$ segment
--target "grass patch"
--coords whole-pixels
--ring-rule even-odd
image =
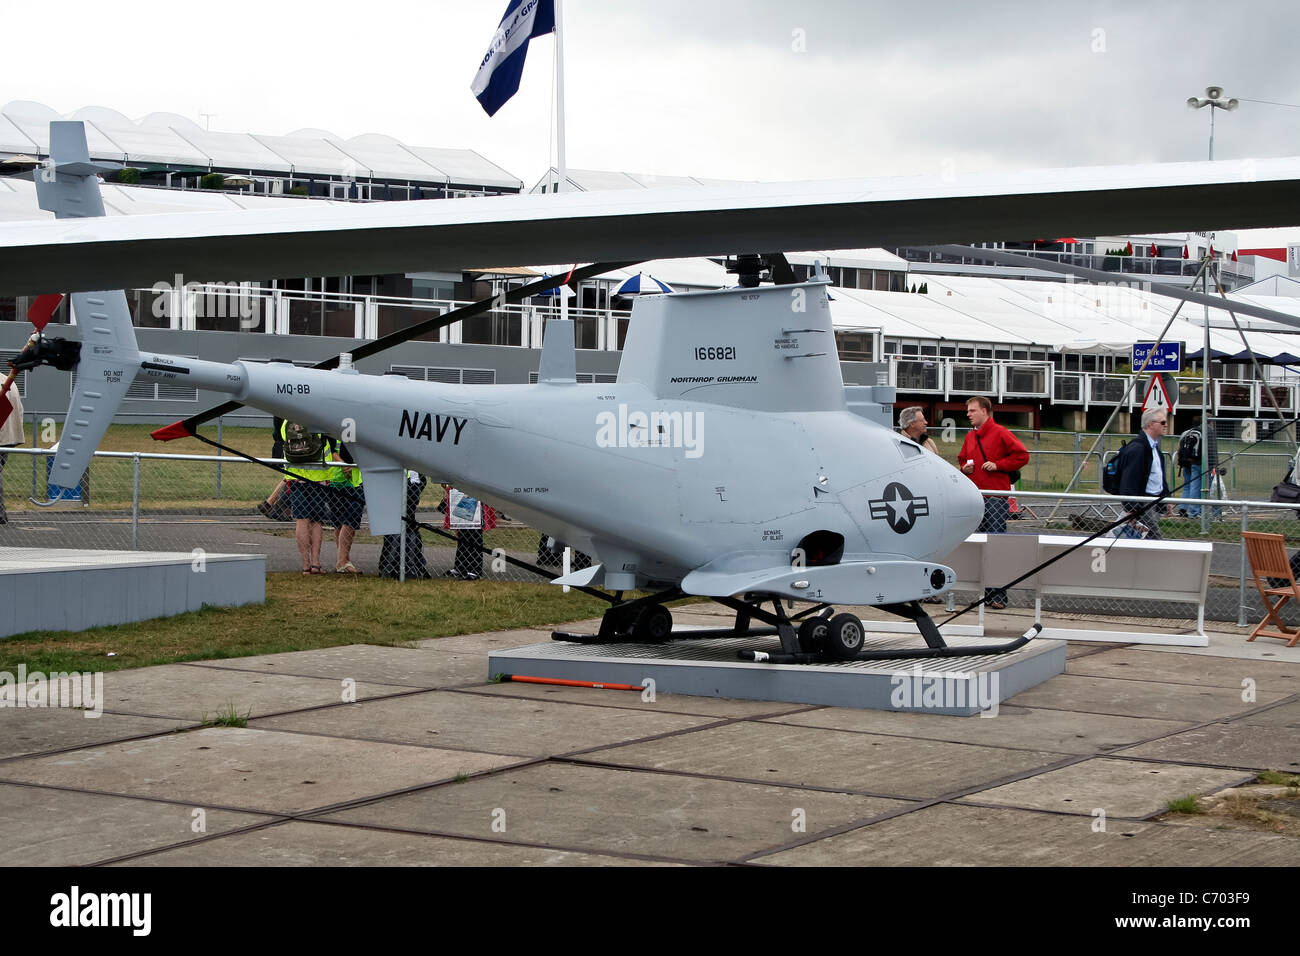
[[[232,608],[207,607],[178,616],[74,632],[35,631],[0,640],[0,670],[15,671],[19,663],[34,671],[105,671],[197,660],[210,660],[356,644],[402,646],[423,639],[512,628],[542,627],[600,615],[607,603],[579,592],[564,594],[559,588],[543,583],[435,580],[398,582],[369,576],[334,575],[304,576],[298,573],[268,574],[266,604]]]
[[[1300,788],[1300,776],[1271,770],[1259,773],[1257,780],[1260,784],[1279,785],[1294,788]]]
[[[1189,796],[1177,799],[1169,800],[1167,806],[1169,811],[1174,813],[1199,814],[1203,812],[1199,802],[1199,798],[1195,795],[1189,795]]]
[[[207,727],[223,726],[245,728],[251,715],[251,707],[244,713],[240,715],[232,701],[222,710],[217,711],[211,718],[205,712],[201,719],[202,726]]]

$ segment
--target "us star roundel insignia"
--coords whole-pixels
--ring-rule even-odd
[[[869,500],[870,513],[872,520],[885,519],[893,532],[904,534],[910,531],[919,517],[928,515],[928,496],[914,496],[906,486],[897,482],[892,482],[886,486],[882,498]]]

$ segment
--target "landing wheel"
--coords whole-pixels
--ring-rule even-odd
[[[652,605],[643,609],[638,616],[632,629],[632,635],[636,641],[659,643],[669,640],[672,630],[672,616],[668,609],[662,605]]]
[[[797,635],[799,646],[804,653],[819,653],[827,644],[830,629],[828,619],[819,617],[815,617],[804,621],[800,626]]]
[[[844,612],[831,618],[827,626],[827,634],[824,649],[831,657],[840,660],[851,660],[856,658],[863,647],[865,634],[862,623],[858,617]]]

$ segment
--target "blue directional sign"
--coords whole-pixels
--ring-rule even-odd
[[[1166,342],[1160,343],[1158,351],[1154,351],[1157,343],[1149,342],[1133,344],[1133,370],[1140,369],[1151,353],[1150,363],[1146,365],[1146,372],[1176,372],[1181,370],[1182,342]]]

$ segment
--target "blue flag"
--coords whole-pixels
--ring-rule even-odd
[[[553,32],[555,28],[554,0],[511,0],[470,88],[489,116],[494,115],[518,90],[529,42],[532,38]]]

